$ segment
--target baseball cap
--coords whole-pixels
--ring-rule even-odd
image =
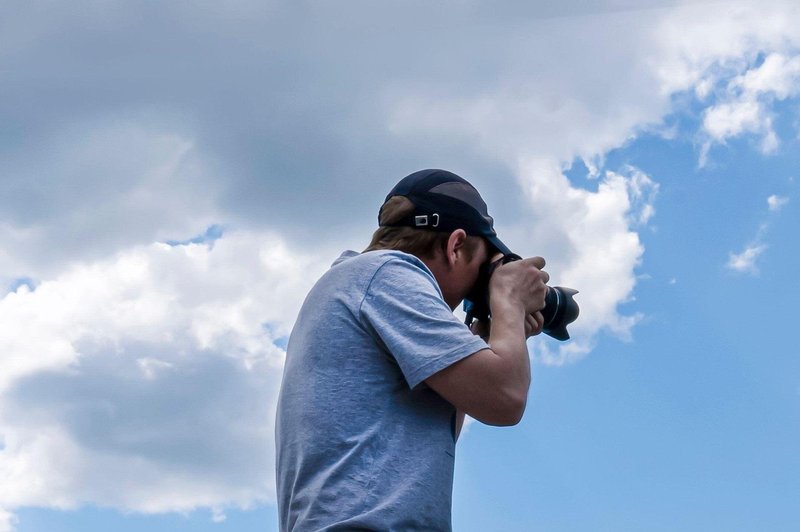
[[[462,229],[469,235],[483,237],[500,252],[507,255],[512,253],[499,239],[493,226],[493,219],[488,213],[486,204],[478,192],[468,181],[449,171],[438,169],[427,169],[415,172],[402,179],[387,196],[385,202],[395,196],[403,196],[410,200],[414,207],[413,213],[393,223],[383,225],[394,226],[404,226],[440,232],[451,232],[457,229]]]

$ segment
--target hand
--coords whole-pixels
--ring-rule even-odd
[[[549,280],[549,274],[542,269],[545,265],[545,260],[540,256],[507,263],[498,267],[493,274],[490,283],[490,304],[494,313],[496,305],[512,305],[517,308],[521,308],[526,316],[531,315],[533,319],[531,323],[531,331],[538,334],[542,327],[536,319],[535,314],[544,308],[547,289],[546,284]]]
[[[474,320],[470,326],[470,329],[473,334],[477,335],[483,339],[488,340],[491,330],[491,320],[484,321],[478,320]]]
[[[544,319],[542,314],[540,311],[534,312],[536,313],[526,315],[525,322],[525,333],[526,339],[539,334],[542,332]]]

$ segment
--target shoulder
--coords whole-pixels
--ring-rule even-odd
[[[351,251],[343,253],[334,263],[331,269],[352,272],[362,275],[370,275],[377,278],[392,277],[419,277],[435,283],[435,279],[432,273],[422,260],[415,256],[401,251],[391,250],[377,250],[359,254]]]
[[[440,290],[433,274],[421,259],[413,255],[399,251],[391,250],[380,250],[363,253],[359,258],[372,273],[369,285],[373,287],[390,286],[401,293],[404,289],[419,290],[421,286],[432,288],[437,294]]]
[[[343,264],[359,265],[363,267],[372,267],[376,269],[388,263],[397,263],[410,265],[429,273],[430,271],[421,259],[411,254],[396,250],[376,250],[358,254],[352,251],[343,253],[341,257],[334,263],[334,267]]]

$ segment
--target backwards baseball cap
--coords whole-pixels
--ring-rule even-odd
[[[451,232],[457,229],[462,229],[469,235],[483,237],[500,252],[506,255],[511,254],[509,248],[499,240],[493,226],[493,219],[488,213],[486,204],[476,189],[463,178],[449,171],[438,169],[426,169],[411,174],[402,179],[387,196],[385,202],[395,196],[404,196],[414,205],[413,213],[386,226],[404,226],[441,232]]]

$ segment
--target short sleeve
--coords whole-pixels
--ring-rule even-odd
[[[367,288],[360,309],[360,318],[364,326],[380,340],[398,364],[411,389],[435,373],[468,356],[489,346],[459,321],[445,302],[434,278],[424,265],[393,257],[378,268]]]

